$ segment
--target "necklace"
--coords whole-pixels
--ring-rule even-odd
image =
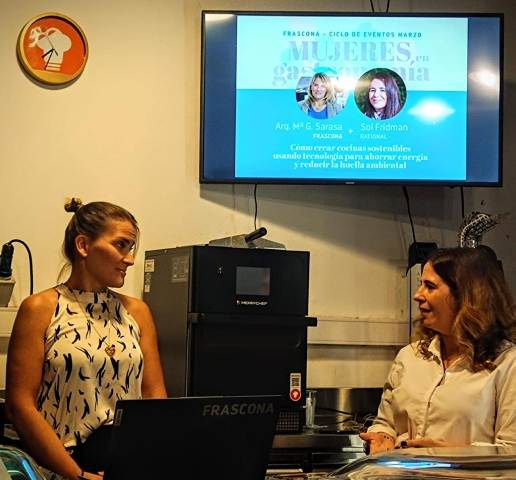
[[[102,344],[104,342],[106,346],[104,350],[105,352],[110,358],[114,356],[116,352],[116,345],[111,343],[111,326],[110,309],[108,303],[108,339],[106,343],[106,337],[101,335],[97,329],[94,323],[88,315],[82,304],[79,300],[75,292],[71,289],[69,289],[72,293],[75,299],[86,319],[91,325],[97,334]]]

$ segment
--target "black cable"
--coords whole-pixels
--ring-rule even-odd
[[[11,244],[14,243],[19,243],[23,245],[26,249],[28,254],[29,263],[30,283],[30,295],[34,294],[33,293],[33,264],[32,255],[30,249],[26,243],[22,240],[18,239],[14,239],[7,243]]]
[[[375,9],[374,5],[373,0],[370,0],[370,4],[372,12],[375,13]],[[387,13],[389,12],[390,4],[390,0],[387,0],[387,3],[385,13]]]
[[[317,406],[316,410],[318,411],[320,410],[332,412],[350,416],[351,416],[355,415],[353,413],[337,409],[328,407],[321,407]]]
[[[412,217],[410,206],[410,202],[408,192],[406,186],[403,186],[402,188],[406,200],[408,213],[409,218],[411,226],[413,238],[413,242],[416,243],[416,238],[413,220]]]
[[[254,228],[256,231],[257,227],[257,217],[258,213],[257,194],[257,185],[259,184],[255,184],[254,187],[254,203],[255,207],[254,218]]]
[[[460,186],[461,202],[461,209],[462,219],[466,218],[465,217],[465,213],[464,196],[464,191],[462,186]]]

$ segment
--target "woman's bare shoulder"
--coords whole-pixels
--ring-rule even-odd
[[[58,291],[54,288],[50,288],[32,295],[31,295],[25,299],[20,306],[20,309],[23,305],[27,308],[34,308],[38,309],[48,307],[52,305],[55,307],[58,297]]]
[[[26,319],[34,320],[38,319],[46,323],[50,320],[51,316],[55,310],[58,300],[58,293],[53,287],[32,295],[23,300],[18,310],[17,321],[20,321]]]
[[[122,294],[117,292],[116,295],[127,310],[132,314],[135,312],[148,311],[148,307],[146,303],[142,300],[138,298]]]

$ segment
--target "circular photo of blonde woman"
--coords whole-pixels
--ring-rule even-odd
[[[302,76],[299,80],[296,89],[296,100],[300,109],[311,118],[324,120],[336,117],[343,109],[347,100],[348,92],[340,86],[338,77],[319,72],[311,76]]]
[[[405,83],[398,73],[386,68],[376,68],[369,71],[362,75],[358,81],[355,90],[355,101],[358,107],[364,115],[374,119],[381,120],[389,119],[397,115],[402,109],[406,102],[407,94]]]

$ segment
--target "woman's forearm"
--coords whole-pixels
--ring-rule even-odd
[[[78,479],[81,472],[81,469],[66,450],[55,433],[39,412],[34,406],[13,406],[11,405],[9,409],[10,416],[18,434],[23,441],[30,455],[41,465],[62,476],[73,480]]]

